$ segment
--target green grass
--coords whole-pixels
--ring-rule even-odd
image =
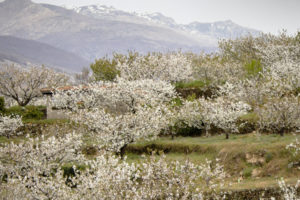
[[[0,136],[0,146],[5,144],[12,143],[10,142],[16,143],[16,144],[24,141],[28,139],[27,138],[23,136],[21,137],[14,137],[8,138],[4,136]]]
[[[275,149],[280,147],[284,147],[292,142],[295,138],[295,136],[291,134],[288,134],[283,137],[276,134],[264,135],[247,134],[243,135],[235,135],[231,134],[229,140],[226,140],[224,135],[220,135],[209,137],[177,137],[173,140],[169,137],[161,137],[156,140],[152,141],[142,141],[129,145],[126,151],[133,152],[138,152],[144,150],[148,147],[149,148],[157,148],[157,150],[165,150],[168,152],[186,153],[197,152],[201,153],[210,152],[216,152],[221,150],[225,148],[230,149],[237,149],[242,147],[243,149],[248,151],[260,149],[260,148]]]
[[[144,159],[140,155],[150,156],[152,151],[160,152],[164,152],[167,160],[184,162],[186,159],[196,164],[204,163],[206,159],[211,160],[219,158],[224,166],[226,172],[230,175],[226,181],[236,183],[232,185],[231,189],[242,189],[262,187],[268,187],[271,185],[277,185],[277,180],[283,177],[293,183],[297,182],[295,177],[300,177],[300,171],[296,168],[287,168],[293,157],[291,153],[284,147],[294,141],[296,137],[292,134],[288,134],[283,137],[275,134],[265,135],[247,134],[245,135],[230,135],[230,139],[226,140],[224,135],[220,135],[209,137],[178,137],[173,140],[169,137],[163,137],[153,141],[140,141],[129,145],[126,152],[128,162],[140,162]],[[248,156],[257,156],[265,161],[261,163],[250,163]],[[259,175],[254,177],[252,174],[254,170],[259,171]],[[238,180],[243,181],[237,185]],[[156,156],[160,156],[158,152]]]
[[[43,119],[39,120],[33,119],[27,119],[22,121],[24,122],[22,123],[29,124],[44,124],[53,125],[57,124],[70,123],[70,120],[68,119]]]

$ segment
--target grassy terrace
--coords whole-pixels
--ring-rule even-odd
[[[209,137],[178,137],[173,140],[168,137],[163,137],[153,141],[141,141],[137,143],[129,145],[126,150],[127,158],[129,162],[138,162],[142,159],[140,154],[150,155],[153,150],[160,152],[164,152],[168,160],[176,160],[183,161],[187,159],[195,163],[201,164],[207,159],[212,159],[219,158],[224,166],[226,171],[229,175],[227,181],[231,183],[229,189],[246,189],[261,188],[277,186],[277,180],[284,177],[287,182],[294,183],[300,176],[300,170],[295,166],[289,167],[289,164],[299,158],[294,158],[291,154],[285,147],[296,139],[300,135],[288,134],[283,137],[273,134],[267,135],[246,134],[248,135],[231,135],[230,140],[224,140],[225,136],[221,135]]]

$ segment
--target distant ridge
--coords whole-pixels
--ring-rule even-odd
[[[2,62],[6,60],[17,63],[21,65],[25,65],[29,62],[36,65],[43,65],[54,68],[58,68],[58,69],[70,72],[77,72],[81,70],[84,66],[88,66],[89,62],[73,54],[57,48],[50,46],[50,45],[31,40],[27,40],[14,37],[10,36],[0,36],[0,59]]]

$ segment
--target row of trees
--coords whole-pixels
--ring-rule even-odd
[[[193,99],[193,109],[198,110],[198,114],[194,112],[185,112],[186,107],[190,105],[189,100],[181,99],[181,104],[171,111],[178,116],[172,118],[172,124],[183,126],[195,127],[207,130],[214,126],[228,133],[237,132],[242,123],[236,122],[246,114],[250,114],[255,122],[256,129],[260,131],[279,132],[282,136],[285,132],[298,129],[300,125],[299,118],[300,114],[299,101],[300,48],[299,33],[295,36],[289,36],[283,33],[279,36],[267,35],[262,35],[256,38],[250,36],[233,40],[225,40],[220,42],[220,52],[208,55],[196,55],[187,53],[177,52],[163,54],[159,53],[154,53],[146,55],[131,52],[127,55],[115,54],[112,59],[105,58],[97,60],[91,66],[94,75],[89,76],[89,72],[86,68],[81,75],[77,75],[77,79],[83,84],[77,87],[82,89],[73,90],[78,101],[87,102],[87,98],[93,99],[93,103],[88,106],[93,107],[106,102],[104,109],[113,108],[121,110],[134,109],[132,104],[136,104],[134,94],[140,87],[153,87],[149,80],[160,83],[160,89],[173,90],[172,98],[181,98],[173,92],[177,82],[192,82],[196,80],[203,83],[200,89],[212,91],[212,95]],[[68,79],[65,75],[56,73],[48,69],[35,67],[24,70],[10,65],[1,71],[1,81],[0,94],[14,99],[22,106],[28,104],[31,100],[39,96],[41,87],[55,87],[67,84]],[[165,92],[158,94],[154,92],[152,96],[144,98],[144,104],[148,104],[155,97],[164,99]],[[70,96],[70,90],[63,99],[67,101],[74,101],[75,97]],[[104,97],[113,95],[110,100],[103,101]],[[110,90],[119,90],[123,92],[113,91],[109,94]],[[146,94],[152,94],[152,90]],[[61,107],[56,103],[55,107]],[[187,116],[179,116],[180,113]]]

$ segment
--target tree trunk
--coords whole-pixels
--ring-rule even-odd
[[[127,144],[126,144],[122,147],[121,148],[119,154],[121,157],[121,159],[123,159],[125,154],[125,149],[127,146]]]
[[[226,133],[226,139],[229,139],[229,133]]]
[[[27,100],[20,101],[18,100],[17,102],[19,106],[23,107],[27,105],[30,101],[32,99],[25,99]]]
[[[208,129],[206,129],[206,137],[209,137],[210,135],[208,131]]]
[[[279,132],[280,136],[282,136],[283,138],[284,134],[284,128],[281,128]]]

